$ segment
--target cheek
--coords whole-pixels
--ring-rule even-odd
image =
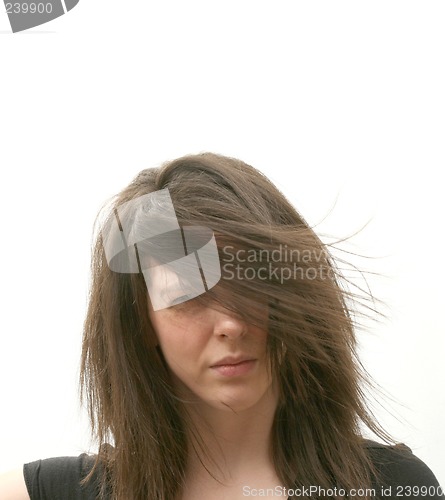
[[[252,330],[252,337],[256,343],[263,345],[267,344],[268,337],[268,333],[266,329],[255,326]]]
[[[178,364],[183,364],[197,349],[196,343],[192,341],[191,336],[180,330],[176,331],[172,329],[158,336],[159,340],[159,344],[166,360],[174,362]]]
[[[175,314],[167,310],[151,313],[150,315],[160,348],[167,363],[172,370],[176,372],[182,368],[186,369],[189,365],[195,365],[204,349],[207,341],[205,336],[202,330],[200,331],[195,322],[188,322],[175,316]]]
[[[167,334],[162,336],[159,346],[166,364],[176,386],[183,389],[186,388],[195,392],[198,381],[201,380],[202,370],[202,355],[205,350],[205,346],[195,340],[191,335],[187,335],[184,331],[174,332],[171,331]]]

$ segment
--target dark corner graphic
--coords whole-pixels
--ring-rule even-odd
[[[61,16],[75,7],[79,2],[79,0],[43,0],[31,1],[27,0],[13,1],[4,0],[6,10],[13,33],[23,31],[41,25]]]

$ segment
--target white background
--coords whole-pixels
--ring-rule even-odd
[[[37,458],[77,454],[89,448],[87,422],[77,403],[77,379],[81,332],[87,297],[90,242],[94,217],[103,202],[126,185],[140,170],[187,153],[212,151],[244,159],[267,174],[320,233],[344,238],[368,224],[346,248],[373,258],[350,258],[357,266],[380,273],[381,277],[367,276],[372,292],[385,303],[386,320],[359,332],[364,364],[379,384],[397,401],[375,410],[383,425],[427,463],[445,486],[444,375],[444,335],[443,184],[445,116],[445,3],[436,1],[278,1],[170,2],[83,0],[64,17],[24,33],[11,34],[6,13],[0,11],[0,185],[1,189],[0,444],[0,471]]]

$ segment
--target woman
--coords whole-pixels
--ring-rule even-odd
[[[356,357],[354,323],[350,310],[356,297],[343,287],[344,282],[324,244],[272,183],[255,169],[238,160],[208,153],[180,158],[155,169],[144,170],[116,197],[98,235],[92,262],[92,287],[83,340],[81,386],[90,411],[93,432],[100,445],[98,455],[49,459],[24,465],[24,477],[16,474],[9,498],[92,498],[185,500],[206,498],[235,500],[251,496],[324,498],[412,496],[416,486],[419,496],[430,498],[444,497],[432,472],[403,445],[396,445],[367,410],[362,386],[368,382]],[[359,426],[364,425],[387,444],[363,439]]]

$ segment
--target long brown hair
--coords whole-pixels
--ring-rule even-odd
[[[254,313],[239,306],[247,296],[252,300],[265,297],[269,305],[268,345],[273,375],[278,382],[280,397],[274,421],[272,453],[277,475],[288,488],[307,485],[345,488],[370,487],[373,468],[365,448],[359,426],[364,425],[387,443],[392,440],[374,419],[367,406],[363,389],[369,380],[357,357],[354,322],[350,312],[353,295],[343,285],[344,281],[325,245],[278,189],[260,172],[239,160],[209,153],[181,157],[155,169],[144,170],[115,199],[110,213],[124,203],[149,193],[168,188],[180,225],[203,225],[212,229],[217,237],[223,275],[214,292],[202,295],[198,300],[219,302],[255,323],[257,319]],[[92,259],[92,284],[84,331],[81,365],[81,392],[88,405],[93,435],[100,446],[94,469],[104,467],[102,494],[107,490],[117,500],[157,499],[171,500],[181,493],[188,451],[187,426],[181,401],[175,393],[149,318],[147,289],[141,273],[114,273],[107,264],[102,239],[99,232]]]

